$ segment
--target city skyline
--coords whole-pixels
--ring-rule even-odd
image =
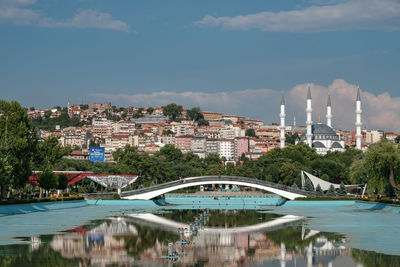
[[[398,47],[400,23],[400,4],[393,0],[368,0],[368,4],[359,0],[280,1],[276,3],[233,1],[219,3],[176,1],[149,3],[134,1],[128,3],[103,1],[0,0],[0,32],[3,37],[0,43],[0,73],[2,98],[21,102],[25,106],[46,107],[54,105],[64,105],[69,101],[76,104],[100,101],[109,101],[118,106],[159,106],[175,102],[187,108],[198,106],[205,110],[227,113],[259,119],[266,123],[278,122],[280,91],[284,90],[287,97],[287,122],[292,121],[295,115],[299,125],[305,122],[305,107],[306,87],[311,83],[315,102],[314,122],[325,117],[324,110],[329,89],[332,99],[333,127],[353,130],[355,117],[347,114],[354,114],[355,86],[360,85],[363,101],[363,121],[366,128],[393,131],[399,130],[400,95],[398,74],[400,53]],[[333,12],[338,18],[320,15]]]

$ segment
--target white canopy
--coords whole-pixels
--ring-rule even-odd
[[[121,175],[108,175],[103,177],[93,176],[87,176],[87,178],[105,187],[110,187],[115,189],[119,189],[123,188],[137,180],[138,176],[132,177],[128,177]]]
[[[325,191],[329,190],[329,189],[332,184],[335,189],[336,189],[340,188],[340,184],[331,183],[327,181],[321,179],[307,172],[303,171],[302,172],[302,184],[304,181],[304,173],[310,179],[315,189],[318,185],[319,184],[322,190]],[[360,185],[345,185],[346,188],[357,187]]]

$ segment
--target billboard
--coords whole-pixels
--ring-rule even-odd
[[[104,162],[105,156],[105,151],[104,147],[90,147],[89,150],[89,160],[93,162]]]

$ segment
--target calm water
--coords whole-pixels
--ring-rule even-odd
[[[167,210],[153,209],[110,209],[94,206],[83,208],[60,211],[3,217],[0,221],[14,223],[14,232],[6,233],[3,227],[1,237],[3,241],[14,234],[26,231],[28,237],[21,237],[12,240],[20,243],[0,246],[0,266],[300,266],[400,266],[400,257],[350,247],[349,234],[320,231],[312,228],[312,218],[299,215],[277,214],[276,210],[216,210],[194,209]],[[96,209],[102,209],[101,213],[111,215],[74,226],[62,233],[56,231],[69,226],[74,218],[84,220],[94,217]],[[52,229],[48,226],[53,225],[57,218],[64,218],[60,225]],[[38,223],[37,229],[24,229]],[[34,223],[29,221],[35,218],[40,218]],[[43,233],[38,236],[33,233]]]

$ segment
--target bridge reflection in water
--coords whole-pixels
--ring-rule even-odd
[[[59,252],[64,258],[79,259],[89,265],[127,264],[144,265],[151,263],[161,265],[172,264],[173,260],[161,258],[168,254],[168,244],[180,256],[174,260],[181,266],[191,266],[201,262],[208,262],[207,266],[235,265],[239,264],[246,265],[263,264],[267,262],[279,262],[281,266],[285,266],[289,261],[291,266],[296,261],[298,266],[312,266],[318,263],[329,266],[338,256],[350,254],[350,250],[345,248],[344,244],[345,240],[341,236],[305,229],[303,222],[305,217],[288,215],[282,216],[260,213],[253,211],[174,211],[163,214],[137,213],[124,216],[110,218],[95,226],[91,227],[76,228],[74,232],[54,236],[50,244],[52,249]],[[235,222],[234,217],[240,218]],[[193,218],[192,222],[186,218]]]

